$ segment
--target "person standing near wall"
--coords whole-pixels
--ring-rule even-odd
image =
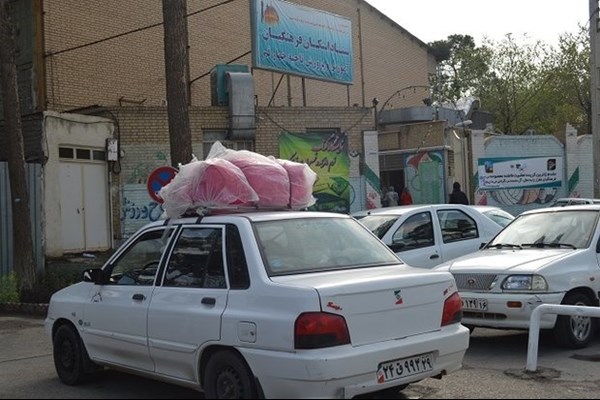
[[[398,206],[399,200],[399,196],[397,192],[395,190],[393,186],[390,186],[388,191],[386,194],[387,206],[389,207]]]
[[[413,200],[408,188],[404,187],[401,193],[400,198],[400,205],[409,205],[413,204]]]
[[[453,192],[450,194],[449,201],[450,204],[461,204],[468,205],[469,203],[468,199],[465,193],[461,190],[461,186],[459,182],[454,182],[453,187]]]

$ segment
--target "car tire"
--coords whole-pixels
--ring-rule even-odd
[[[252,399],[258,397],[257,385],[250,369],[241,357],[231,351],[219,351],[212,355],[206,366],[206,371],[204,375],[203,385],[206,398],[223,399],[223,398],[236,399]]]
[[[559,315],[554,329],[554,334],[555,340],[560,346],[573,349],[578,349],[585,348],[590,342],[594,336],[596,320],[590,317]],[[562,303],[563,305],[594,306],[593,302],[584,293],[571,293],[566,295]]]
[[[53,339],[53,356],[55,368],[60,379],[64,384],[72,386],[76,385],[82,382],[86,375],[86,362],[91,363],[78,333],[71,326],[65,325],[61,325],[56,332]]]

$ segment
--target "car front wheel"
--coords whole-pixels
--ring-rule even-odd
[[[60,379],[64,384],[71,385],[76,385],[80,383],[86,375],[85,370],[85,358],[87,355],[80,338],[75,329],[67,325],[62,325],[55,333],[53,341],[53,355],[55,368]]]
[[[246,399],[257,398],[258,391],[253,375],[249,368],[243,359],[232,351],[220,351],[212,355],[206,366],[206,371],[203,384],[206,398],[221,399]]]
[[[554,330],[555,341],[561,346],[568,348],[577,349],[583,348],[587,346],[593,338],[595,326],[595,321],[592,317],[578,316],[559,315]],[[571,293],[566,296],[562,303],[565,305],[588,306],[593,306],[592,301],[585,295],[581,293]]]

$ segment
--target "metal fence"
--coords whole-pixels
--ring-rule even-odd
[[[13,243],[13,220],[12,215],[10,182],[8,172],[8,164],[5,162],[0,162],[0,277],[9,274],[13,269],[14,254]],[[29,198],[29,205],[31,217],[32,235],[34,250],[33,256],[37,271],[43,271],[45,262],[43,252],[42,209],[42,166],[38,164],[27,163],[27,179]]]

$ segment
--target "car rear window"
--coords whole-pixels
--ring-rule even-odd
[[[268,273],[272,276],[354,268],[360,268],[396,264],[401,263],[396,255],[384,244],[375,237],[356,220],[348,218],[305,218],[285,220],[269,221],[255,223],[255,228],[257,239]]]

